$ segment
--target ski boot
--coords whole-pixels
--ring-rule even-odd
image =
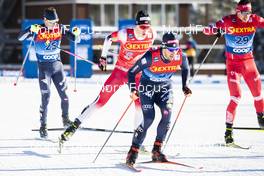
[[[80,125],[81,123],[78,119],[74,119],[76,120],[65,130],[63,134],[61,134],[60,138],[60,142],[63,142],[69,140],[69,138],[73,135]]]
[[[47,126],[46,124],[41,124],[39,131],[40,135],[40,138],[46,139],[48,137],[48,133]]]
[[[126,165],[131,166],[133,166],[135,163],[138,156],[139,148],[137,147],[131,146],[131,147],[127,155],[126,161]]]
[[[258,122],[261,129],[264,129],[264,114],[262,111],[261,113],[257,113]]]
[[[233,131],[232,124],[226,123],[226,127],[225,138],[225,142],[227,146],[234,144],[233,134],[232,129]]]
[[[152,161],[155,162],[168,162],[166,155],[165,155],[161,152],[162,142],[159,141],[155,141],[152,151]]]
[[[67,128],[73,124],[73,123],[69,118],[68,116],[64,116],[66,117],[62,116],[62,121],[64,129],[65,128]]]

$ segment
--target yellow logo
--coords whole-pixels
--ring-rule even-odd
[[[149,43],[129,43],[125,44],[125,49],[130,50],[146,50],[150,48],[151,44]]]
[[[160,66],[162,67],[153,66],[151,67],[151,71],[155,73],[156,72],[172,72],[176,71],[180,69],[180,68],[179,64],[178,66]]]
[[[246,33],[251,32],[249,33],[254,32],[256,31],[255,27],[247,27],[239,28],[231,27],[228,29],[229,33],[237,33],[235,34],[240,33]]]
[[[40,33],[38,37],[39,37],[40,40],[52,40],[57,39],[61,37],[61,33],[59,32],[55,33]]]

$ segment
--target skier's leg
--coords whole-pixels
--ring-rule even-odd
[[[254,104],[256,111],[259,124],[260,128],[264,128],[264,101],[261,90],[262,90],[260,75],[255,64],[254,60],[253,59],[251,60],[246,61],[245,66],[245,71],[243,72],[243,76],[247,85],[249,88],[253,97],[254,97]]]
[[[44,65],[39,65],[39,76],[38,81],[39,79],[39,84],[41,95],[40,115],[40,136],[41,138],[45,138],[48,136],[47,129],[47,116],[48,106],[50,98],[50,90],[51,78],[51,74],[48,73]]]
[[[227,69],[227,79],[230,95],[230,101],[227,107],[226,114],[226,125],[225,140],[226,144],[233,143],[233,137],[232,132],[233,128],[232,128],[235,117],[236,111],[236,109],[239,103],[241,96],[240,77],[241,77],[240,73],[235,72],[235,69],[231,69],[234,67],[231,67]]]
[[[57,62],[55,63],[54,64],[55,69],[54,67],[55,72],[52,76],[52,79],[59,95],[61,100],[61,106],[62,114],[63,126],[66,127],[70,125],[71,125],[72,122],[69,119],[69,101],[68,97],[66,93],[67,88],[66,77],[64,74],[63,70],[63,66],[61,62]]]

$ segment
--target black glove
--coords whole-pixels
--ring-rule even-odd
[[[106,71],[107,62],[106,58],[102,57],[99,59],[98,67],[101,69],[99,70]]]
[[[187,86],[186,86],[185,85],[182,89],[186,97],[187,96],[192,94],[191,88],[190,90]]]
[[[135,101],[135,100],[139,98],[139,94],[138,90],[133,90],[131,93],[130,98]]]
[[[224,32],[222,29],[217,29],[217,34],[215,35],[219,38],[223,36]]]

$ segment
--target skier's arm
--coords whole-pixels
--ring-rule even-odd
[[[101,57],[104,58],[108,57],[107,56],[108,51],[110,48],[112,44],[112,42],[125,42],[126,40],[126,30],[122,29],[124,30],[116,31],[107,36],[104,41]]]
[[[186,96],[192,94],[192,92],[187,86],[187,81],[189,74],[189,65],[187,57],[184,53],[182,56],[181,74],[182,78],[182,89],[184,93]]]
[[[68,29],[65,25],[61,25],[62,31],[63,31],[62,34],[66,36],[68,40],[73,41],[74,43],[74,41],[78,43],[80,42],[80,34],[81,32],[79,28],[77,27],[73,28],[72,31]]]
[[[106,58],[107,56],[108,50],[110,49],[112,42],[112,34],[109,35],[105,38],[102,50],[101,58]]]
[[[218,21],[214,24],[204,28],[203,31],[204,34],[207,35],[216,35],[217,37],[221,37],[222,34],[225,28],[225,16],[224,18]]]
[[[181,72],[182,80],[182,87],[185,87],[186,85],[189,74],[189,65],[187,57],[184,53],[182,56]]]
[[[19,41],[23,41],[27,38],[33,36],[33,34],[30,30],[30,27],[27,28],[19,33],[18,39]]]
[[[106,71],[107,63],[107,55],[108,51],[110,48],[112,44],[112,42],[121,42],[125,43],[126,39],[126,31],[124,28],[123,30],[117,31],[114,32],[106,37],[104,42],[101,56],[99,60],[98,66],[102,71]]]
[[[136,88],[135,80],[136,74],[140,72],[146,68],[151,66],[152,62],[152,60],[151,62],[152,55],[150,51],[148,51],[134,64],[135,65],[131,67],[128,72],[128,85],[131,92],[138,90]]]
[[[107,54],[109,49],[110,49],[112,42],[113,37],[111,36],[116,35],[117,35],[116,33],[118,32],[115,32],[111,34],[106,37],[104,41],[102,52],[101,57],[99,59],[98,66],[100,70],[105,71],[106,71],[107,63]]]
[[[257,16],[257,24],[259,25],[256,25],[260,28],[264,28],[264,18],[259,16]]]

